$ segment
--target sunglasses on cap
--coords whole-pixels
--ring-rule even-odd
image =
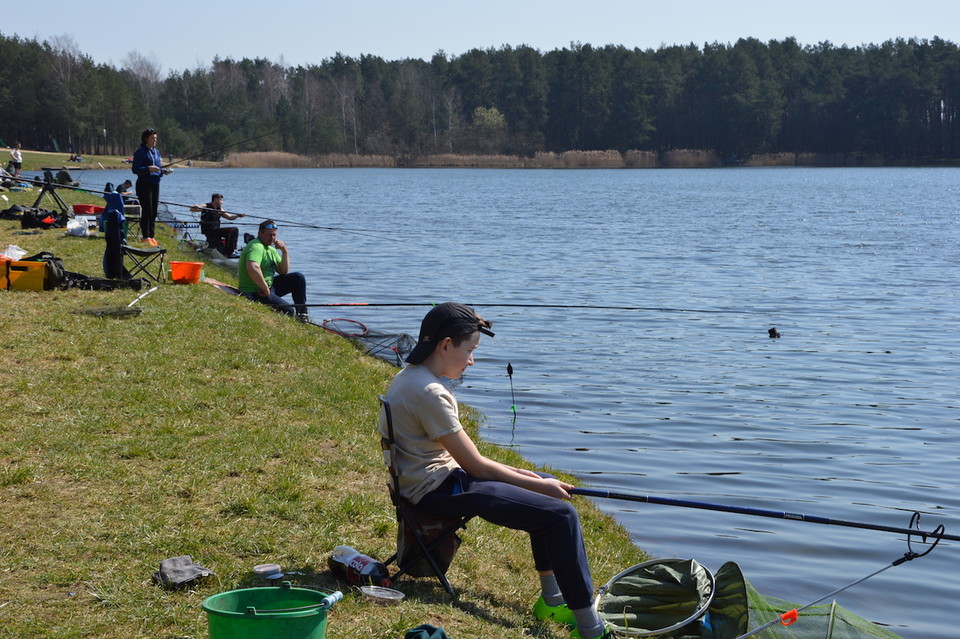
[[[273,223],[269,223],[271,224],[267,224],[262,227],[263,230],[273,230],[278,229],[277,225]]]

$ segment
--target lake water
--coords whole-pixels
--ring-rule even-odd
[[[404,170],[181,170],[164,179],[160,199],[185,204],[206,202],[212,191],[225,192],[228,210],[351,231],[333,231],[280,225],[296,269],[307,273],[309,302],[419,303],[423,306],[313,309],[314,318],[346,316],[378,329],[415,333],[429,303],[455,300],[470,303],[495,323],[496,337],[484,339],[474,365],[456,391],[461,401],[479,407],[488,415],[483,437],[518,449],[527,459],[573,473],[597,488],[905,527],[915,509],[925,530],[943,522],[949,534],[960,534],[960,402],[957,391],[960,368],[960,193],[960,169],[767,169],[588,171]],[[713,570],[732,559],[761,591],[804,604],[887,565],[908,550],[901,535],[672,507],[608,501],[598,504],[625,525],[638,545],[656,556],[693,557]],[[960,548],[945,541],[931,555],[891,569],[837,596],[840,604],[911,639],[945,639],[957,636],[953,608],[960,589]],[[127,172],[86,173],[84,184],[125,179]],[[510,362],[518,418],[512,424]]]

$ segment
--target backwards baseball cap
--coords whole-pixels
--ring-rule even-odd
[[[463,304],[452,302],[446,302],[436,306],[428,312],[422,321],[417,345],[410,353],[406,359],[408,363],[419,364],[426,360],[434,350],[437,344],[447,337],[458,337],[479,331],[486,335],[493,337],[494,333],[490,330],[492,323],[477,315],[473,309]]]

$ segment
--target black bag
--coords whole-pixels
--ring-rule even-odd
[[[452,526],[459,520],[433,516],[415,507],[406,506],[405,510],[423,541],[428,547],[444,534]],[[422,551],[412,530],[403,517],[398,517],[397,543],[398,553],[397,566],[405,566]],[[455,532],[443,538],[433,549],[431,553],[442,573],[446,574],[461,543],[461,539]],[[425,577],[434,575],[432,567],[427,559],[423,556],[406,572],[415,577]]]
[[[41,209],[28,209],[22,213],[20,220],[22,229],[29,229],[38,228],[43,229],[58,228],[60,225],[60,219],[58,215],[52,212]]]
[[[5,211],[0,212],[0,219],[9,220],[13,220],[18,221],[22,219],[23,212],[25,208],[19,205],[14,205],[9,208],[4,210]]]
[[[66,288],[76,288],[80,290],[94,290],[98,291],[111,290],[127,290],[140,291],[147,287],[148,281],[140,278],[136,278],[120,280],[116,279],[106,279],[68,271],[64,271]]]
[[[30,257],[26,257],[21,261],[38,262],[46,262],[46,277],[44,290],[63,289],[68,287],[65,271],[62,259],[54,256],[51,252],[44,251]]]

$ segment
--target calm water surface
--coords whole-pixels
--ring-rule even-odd
[[[960,534],[960,405],[958,401],[960,292],[959,170],[949,169],[729,169],[668,171],[324,170],[182,170],[163,180],[161,199],[181,203],[205,202],[212,191],[225,192],[227,209],[351,231],[281,228],[297,267],[308,275],[310,302],[423,302],[425,306],[314,310],[316,317],[348,316],[378,329],[415,333],[429,302],[464,301],[495,322],[496,338],[484,340],[457,396],[487,413],[484,437],[516,448],[530,460],[568,471],[599,488],[906,527],[913,510],[921,512],[925,530],[943,522],[950,534]],[[905,539],[892,534],[662,506],[603,502],[642,547],[655,556],[693,557],[713,569],[732,559],[761,591],[803,604],[881,568],[906,553]],[[840,604],[911,639],[955,638],[954,605],[960,589],[960,547],[946,541],[929,556],[891,569],[837,596]],[[589,308],[510,308],[498,304],[581,305]],[[512,425],[509,362],[519,419]],[[663,310],[609,310],[600,305]],[[767,337],[774,325],[783,338]]]

